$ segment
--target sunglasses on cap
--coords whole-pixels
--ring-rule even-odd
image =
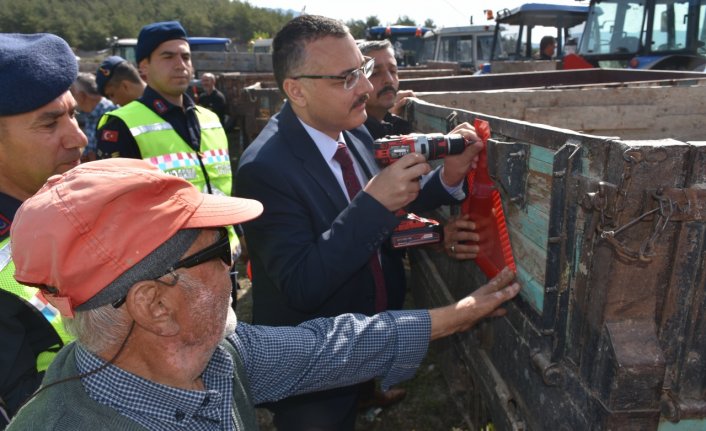
[[[217,239],[214,243],[195,253],[180,260],[173,265],[161,275],[154,278],[157,280],[169,274],[175,275],[174,285],[179,278],[175,273],[176,270],[182,268],[191,268],[219,257],[230,269],[233,265],[233,251],[231,248],[227,229],[221,228],[218,229],[219,235]],[[123,305],[126,300],[127,295],[112,303],[114,308],[118,308]]]

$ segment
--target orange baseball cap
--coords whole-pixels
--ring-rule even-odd
[[[60,175],[52,176],[36,195],[25,201],[15,215],[10,234],[13,260],[16,268],[15,279],[20,283],[41,288],[46,299],[66,316],[71,317],[76,309],[88,301],[176,234],[179,230],[226,226],[241,223],[256,217],[263,211],[262,204],[255,200],[204,194],[185,180],[164,173],[146,161],[136,159],[112,158],[83,164]],[[92,303],[90,309],[110,302]],[[130,286],[123,286],[125,293]]]

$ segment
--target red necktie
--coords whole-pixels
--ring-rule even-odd
[[[352,160],[345,144],[339,143],[338,148],[333,158],[340,164],[342,171],[344,183],[348,193],[349,199],[352,201],[357,194],[362,190],[361,185],[354,168]],[[371,257],[369,262],[374,279],[375,285],[375,311],[380,312],[385,310],[387,305],[387,293],[385,287],[384,277],[377,251]]]

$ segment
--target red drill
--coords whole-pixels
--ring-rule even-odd
[[[429,134],[420,134],[398,135],[388,136],[374,141],[374,149],[375,157],[381,165],[386,166],[396,161],[405,155],[414,152],[419,153],[425,156],[427,160],[433,160],[442,158],[448,155],[460,154],[465,148],[467,144],[465,138],[460,134],[454,134],[444,135],[440,133],[433,133]]]

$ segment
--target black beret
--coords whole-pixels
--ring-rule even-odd
[[[96,72],[96,83],[98,92],[103,96],[105,96],[105,86],[112,76],[115,67],[127,60],[119,56],[109,56],[101,63]]]
[[[9,116],[29,112],[39,108],[49,103],[66,92],[77,77],[78,71],[78,61],[72,50],[64,40],[57,36],[50,34],[0,34],[0,81],[3,87],[0,93],[0,116]]]
[[[139,34],[136,49],[136,59],[137,63],[146,58],[162,43],[170,40],[179,39],[187,40],[187,35],[185,30],[178,21],[155,22],[147,25],[142,28]]]

